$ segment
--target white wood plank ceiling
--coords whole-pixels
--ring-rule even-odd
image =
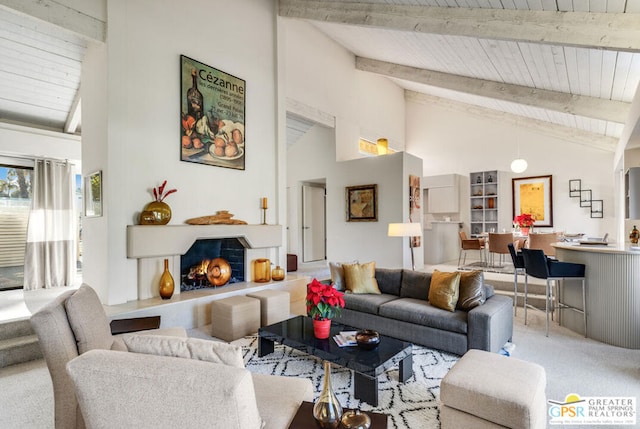
[[[463,103],[518,117],[521,124],[539,127],[546,123],[550,133],[612,152],[622,132],[640,77],[640,0],[345,0],[338,2],[323,0],[280,0],[279,16],[307,20],[356,56],[356,68],[386,76],[408,91],[408,97],[426,102]]]
[[[79,131],[79,116],[80,108],[79,91],[82,62],[86,48],[86,41],[78,35],[47,22],[38,20],[5,7],[0,7],[0,120],[10,122],[22,123],[60,131],[75,133]]]

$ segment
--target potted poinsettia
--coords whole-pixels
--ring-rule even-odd
[[[328,338],[330,329],[331,319],[336,316],[345,305],[344,294],[336,289],[330,284],[324,284],[314,278],[307,288],[306,305],[307,315],[313,319],[314,329],[314,334],[317,338],[322,339]]]
[[[529,231],[534,226],[535,222],[535,218],[530,214],[526,213],[522,213],[514,218],[514,224],[519,227],[523,235],[528,235]]]

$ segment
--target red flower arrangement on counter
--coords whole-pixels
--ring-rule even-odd
[[[308,316],[316,320],[330,320],[339,313],[340,309],[344,308],[345,304],[343,293],[337,290],[330,284],[323,284],[314,278],[307,288],[308,292],[306,298],[306,307]]]

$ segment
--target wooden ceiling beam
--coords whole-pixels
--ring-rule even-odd
[[[356,57],[356,69],[395,78],[451,90],[550,110],[597,119],[625,124],[630,107],[629,103],[540,89],[449,74],[365,58]]]
[[[485,107],[473,105],[416,92],[405,89],[405,99],[408,101],[422,104],[435,105],[446,109],[473,115],[481,117],[481,118],[528,128],[542,134],[570,142],[609,152],[615,152],[618,139],[613,137],[606,136],[548,122],[491,109]]]
[[[464,36],[477,38],[560,45],[599,49],[636,52],[640,51],[640,14],[621,13],[561,12],[553,11],[441,7],[307,0],[279,0],[279,16],[327,22],[422,33]]]
[[[0,7],[5,7],[52,24],[73,32],[86,39],[102,42],[106,41],[106,23],[54,0],[0,0]]]

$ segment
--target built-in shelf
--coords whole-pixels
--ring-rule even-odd
[[[498,212],[499,208],[498,189],[498,170],[491,170],[493,171],[476,172],[470,174],[470,209],[471,213],[470,220],[470,232],[472,236],[478,235],[487,232],[496,231],[498,228]]]

